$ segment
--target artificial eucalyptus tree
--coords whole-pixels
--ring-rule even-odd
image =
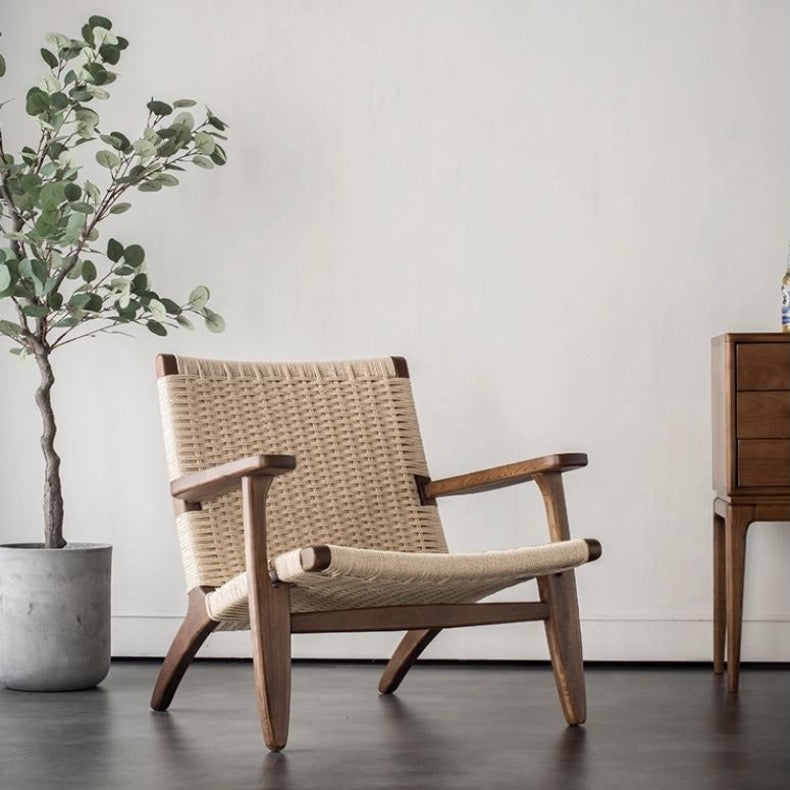
[[[100,224],[132,208],[128,197],[135,192],[154,192],[179,185],[178,173],[190,165],[208,169],[227,161],[221,142],[226,125],[206,107],[205,119],[198,123],[191,110],[197,103],[187,98],[167,103],[153,98],[147,105],[147,116],[138,135],[103,129],[96,105],[109,97],[108,87],[118,78],[114,70],[130,42],[113,32],[110,19],[92,15],[76,39],[52,32],[40,54],[48,70],[25,97],[25,111],[38,126],[37,141],[12,154],[0,128],[0,305],[8,307],[0,323],[0,333],[12,343],[11,353],[34,358],[42,377],[34,397],[43,418],[42,448],[45,460],[44,512],[46,548],[64,547],[60,460],[54,446],[56,422],[50,395],[54,381],[51,353],[76,340],[122,330],[129,324],[143,325],[155,335],[166,335],[169,328],[193,328],[187,314],[199,315],[211,331],[223,331],[223,319],[206,305],[210,294],[205,286],[194,287],[186,302],[168,298],[153,290],[143,248],[138,243],[125,243],[113,238],[100,242]],[[86,178],[78,161],[86,153],[99,177]],[[6,71],[5,61],[0,55],[0,78]]]

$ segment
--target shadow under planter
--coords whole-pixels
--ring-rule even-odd
[[[45,549],[40,543],[0,545],[0,683],[10,689],[29,691],[65,691],[92,688],[106,678],[110,665],[110,588],[112,547],[106,544],[74,543],[60,549]]]

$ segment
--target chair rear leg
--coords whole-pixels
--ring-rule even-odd
[[[205,604],[206,593],[210,588],[199,587],[190,591],[188,598],[188,611],[168,651],[158,675],[152,695],[150,705],[153,710],[164,711],[168,708],[188,667],[205,640],[218,624],[209,618]]]
[[[441,629],[428,629],[426,630],[410,630],[405,634],[387,665],[379,681],[378,691],[383,694],[393,693],[399,686],[408,671],[431,641],[439,634]]]
[[[548,605],[549,613],[545,626],[553,671],[564,716],[569,725],[578,725],[586,720],[586,696],[580,623],[574,570],[568,571],[538,578],[540,597]]]

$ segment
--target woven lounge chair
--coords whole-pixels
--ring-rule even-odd
[[[215,629],[250,629],[257,697],[264,740],[270,750],[281,750],[287,741],[290,701],[290,637],[292,633],[403,630],[407,631],[381,676],[379,692],[392,693],[423,650],[443,628],[535,620],[544,622],[562,710],[569,725],[585,721],[585,692],[574,568],[601,555],[597,540],[570,540],[561,473],[587,464],[584,453],[552,455],[438,481],[429,480],[405,360],[398,358],[312,364],[256,364],[167,356],[158,357],[157,370],[171,488],[188,589],[188,612],[161,667],[150,704],[154,710],[166,710],[186,669],[208,635]],[[537,482],[545,503],[550,544],[475,554],[448,554],[436,504],[440,496],[484,491],[531,480]],[[540,601],[475,603],[490,594],[537,576]]]

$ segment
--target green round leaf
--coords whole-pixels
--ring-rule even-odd
[[[138,268],[143,263],[145,254],[143,248],[137,244],[132,244],[125,248],[123,255],[125,263],[131,267]]]
[[[156,182],[164,186],[175,186],[179,184],[179,180],[174,176],[170,174],[164,173],[160,173],[155,178]]]
[[[65,145],[56,141],[52,141],[47,147],[47,153],[50,158],[54,160],[58,159],[67,149]]]
[[[18,267],[19,275],[24,278],[32,280],[35,276],[33,272],[31,260],[27,258],[23,258],[23,259],[19,261]]]
[[[58,64],[58,60],[56,56],[50,51],[44,48],[43,47],[40,51],[41,56],[47,65],[51,68],[57,68]]]
[[[70,101],[66,94],[59,91],[51,95],[49,100],[51,105],[54,109],[59,111],[64,109],[70,105]]]
[[[225,322],[221,315],[210,310],[206,309],[204,320],[207,327],[210,331],[217,333],[223,332],[225,328]]]
[[[40,318],[46,316],[50,309],[44,305],[24,305],[22,309],[23,314],[30,317]]]
[[[98,86],[104,85],[111,81],[107,71],[99,62],[85,64],[83,68],[90,76],[92,80],[86,80]],[[98,91],[91,89],[92,93],[97,97],[101,95]]]
[[[91,260],[87,260],[83,262],[81,274],[83,279],[87,282],[91,282],[96,278],[97,274],[97,270],[95,265]]]
[[[62,232],[59,240],[61,244],[65,244],[69,245],[74,243],[78,239],[85,227],[87,215],[77,212],[73,212],[68,216],[65,230]]]
[[[96,27],[102,28],[109,31],[112,27],[112,22],[107,18],[103,16],[95,15],[91,15],[88,21],[88,25],[93,28]]]
[[[34,258],[31,262],[31,267],[36,279],[43,284],[46,282],[49,276],[49,271],[47,265],[45,265],[43,261]]]
[[[133,277],[131,284],[131,289],[135,294],[140,295],[148,290],[148,276],[144,273],[139,273]]]
[[[81,29],[81,33],[85,42],[91,47],[95,46],[95,41],[92,29],[91,29],[90,25],[86,24]]]
[[[141,139],[134,142],[132,146],[136,154],[143,158],[155,156],[157,152],[156,147],[150,140],[145,139]]]
[[[45,37],[46,41],[55,46],[58,50],[70,47],[71,40],[68,37],[61,33],[51,32],[52,33],[47,33]]]
[[[108,44],[104,44],[99,48],[99,53],[103,60],[111,65],[115,65],[119,62],[121,50],[118,46]]]
[[[194,127],[195,123],[193,115],[189,112],[184,111],[176,115],[172,121],[173,125],[183,126],[191,131]]]
[[[216,145],[216,146],[210,157],[212,161],[217,165],[221,166],[226,163],[227,159],[224,149],[220,145]]]
[[[76,201],[80,199],[82,192],[80,186],[72,182],[65,185],[64,190],[64,195],[67,201]]]
[[[210,134],[200,131],[195,133],[194,138],[194,143],[197,150],[200,154],[204,154],[209,156],[214,152],[216,145],[214,138]]]
[[[102,134],[98,136],[100,140],[118,150],[121,150],[122,146],[121,141],[116,137],[112,135],[108,134]]]
[[[183,314],[176,315],[176,320],[179,325],[189,330],[194,330],[194,326],[192,322]]]
[[[81,107],[74,112],[77,123],[76,130],[79,136],[85,139],[90,139],[94,137],[96,132],[96,127],[99,121],[99,117],[96,112],[88,108]]]
[[[207,169],[211,169],[215,166],[211,159],[205,156],[201,155],[196,155],[191,159],[192,163],[202,168]]]
[[[84,309],[91,312],[101,312],[103,305],[103,301],[100,295],[93,293],[88,294],[89,297],[85,304],[83,308]]]
[[[92,294],[82,292],[78,292],[72,294],[68,302],[69,307],[78,310],[83,310],[90,302]]]
[[[66,199],[65,194],[65,184],[62,182],[51,182],[43,185],[39,193],[38,203],[45,209],[56,207]]]
[[[14,322],[4,320],[0,320],[0,333],[12,337],[16,337],[21,332],[22,328],[20,325]]]
[[[150,299],[148,302],[148,307],[152,316],[155,321],[164,321],[167,317],[167,312],[165,306],[158,299]]]
[[[153,99],[146,104],[147,108],[153,113],[158,116],[166,116],[172,113],[173,109],[170,105],[164,102]]]
[[[186,108],[195,106],[197,103],[196,101],[189,99],[180,99],[173,102],[173,108]]]
[[[146,324],[147,328],[154,334],[160,336],[167,336],[167,330],[165,326],[158,322],[153,320],[149,320]]]
[[[129,170],[128,180],[129,183],[133,183],[145,174],[146,170],[144,166],[140,165],[136,165]]]
[[[37,234],[44,238],[51,238],[56,232],[58,228],[60,217],[59,211],[55,208],[51,207],[45,207],[34,224],[34,229]]]
[[[125,212],[130,209],[132,204],[127,202],[121,202],[123,203],[118,203],[112,206],[110,210],[110,214],[120,214]]]
[[[6,72],[6,64],[5,60],[1,54],[0,57],[0,77],[4,76]]]
[[[107,248],[107,257],[114,262],[118,262],[124,253],[124,249],[122,244],[113,238],[108,241]]]
[[[208,288],[202,285],[199,285],[193,289],[189,296],[189,304],[194,309],[199,309],[205,306],[210,297],[210,293]]]
[[[220,131],[224,131],[227,127],[225,123],[215,116],[209,113],[207,120],[209,124]]]
[[[120,141],[121,145],[120,150],[128,153],[132,147],[131,143],[126,135],[121,132],[117,131],[113,131],[111,134],[112,138]]]
[[[10,287],[12,280],[11,272],[4,262],[3,264],[0,264],[0,293],[6,290]]]
[[[173,315],[177,315],[181,313],[181,307],[177,303],[172,300],[163,297],[160,301],[164,305],[166,310],[168,314]]]
[[[79,324],[80,320],[73,316],[69,316],[56,322],[54,326],[58,328],[73,327]]]
[[[109,169],[116,167],[120,164],[120,159],[114,152],[107,150],[101,150],[96,153],[96,161],[101,165]]]
[[[72,100],[79,102],[85,102],[89,101],[93,98],[93,94],[89,91],[84,88],[79,88],[75,87],[69,91],[69,95]]]
[[[49,97],[44,91],[37,87],[33,87],[28,92],[26,96],[26,113],[32,116],[36,116],[49,110]]]
[[[85,191],[88,196],[92,202],[96,203],[100,200],[101,194],[97,186],[89,181],[85,181]]]
[[[162,157],[169,157],[176,153],[179,149],[179,147],[173,140],[168,140],[159,146],[157,150],[158,155]]]

